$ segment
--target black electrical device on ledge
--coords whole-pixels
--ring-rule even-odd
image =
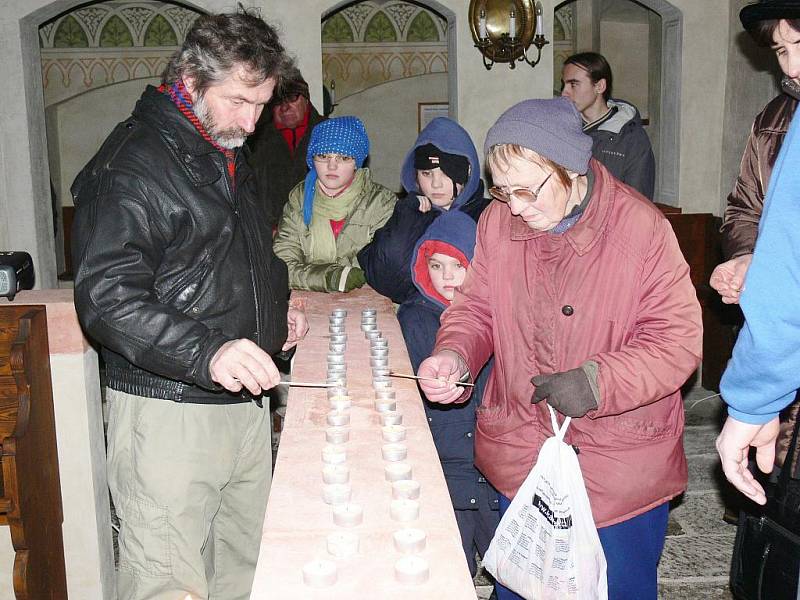
[[[32,289],[35,280],[33,262],[29,253],[20,251],[6,251],[0,253],[0,297],[4,296],[13,301],[17,292],[23,289]]]

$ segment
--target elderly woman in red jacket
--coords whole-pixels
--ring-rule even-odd
[[[546,404],[573,419],[565,440],[576,447],[600,539],[608,562],[609,598],[644,600],[657,597],[657,565],[665,539],[669,500],[686,489],[687,469],[682,443],[684,421],[680,387],[700,363],[702,329],[700,308],[673,231],[659,210],[633,189],[616,180],[601,164],[591,158],[591,139],[582,133],[580,115],[568,99],[527,100],[507,110],[489,131],[484,147],[495,186],[490,191],[496,201],[480,219],[474,259],[452,305],[444,314],[433,355],[421,364],[418,375],[436,379],[421,386],[431,402],[466,402],[469,393],[454,383],[467,380],[494,354],[495,366],[480,407],[476,435],[476,465],[501,493],[501,511],[506,507],[535,463],[544,440],[553,434]],[[498,598],[519,598],[511,591],[498,588]]]

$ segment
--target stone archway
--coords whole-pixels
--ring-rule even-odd
[[[5,222],[0,218],[0,250],[27,250],[33,255],[36,272],[36,288],[57,288],[57,272],[46,133],[42,62],[39,39],[39,26],[66,12],[85,4],[84,0],[9,0],[0,19],[0,27],[4,32],[3,40],[0,44],[6,59],[0,67],[0,73],[6,85],[0,93],[5,112],[0,119],[0,213],[7,216]],[[223,7],[209,6],[203,7],[191,2],[181,2],[184,6],[200,11]],[[213,1],[203,3],[214,5]]]
[[[680,154],[680,115],[683,38],[683,15],[679,9],[666,0],[624,0],[633,2],[657,14],[660,18],[660,73],[656,73],[658,94],[651,102],[658,108],[658,129],[654,138],[654,152],[658,158],[655,200],[674,206],[679,205]],[[588,0],[592,7],[593,22],[591,35],[593,48],[599,49],[599,17],[602,0]],[[555,5],[556,10],[576,0],[568,0]]]

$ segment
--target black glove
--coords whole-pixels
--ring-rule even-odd
[[[568,371],[546,375],[537,375],[531,378],[531,383],[536,387],[530,402],[534,404],[546,399],[548,404],[561,414],[572,417],[582,417],[590,410],[597,408],[597,402],[586,372],[581,368],[575,368]]]

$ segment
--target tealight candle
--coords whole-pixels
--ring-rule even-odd
[[[388,357],[378,357],[380,358],[370,357],[370,364],[372,368],[379,367],[384,367],[384,368],[388,366]],[[344,359],[343,355],[341,359]]]
[[[382,427],[382,437],[384,441],[391,442],[398,442],[406,439],[406,428],[401,425],[388,425]]]
[[[323,467],[323,479],[324,483],[328,484],[347,483],[349,480],[349,468],[344,464],[328,464]]]
[[[419,482],[411,479],[406,479],[392,482],[392,495],[394,499],[408,499],[415,500],[419,498],[421,486]]]
[[[418,554],[425,550],[427,534],[424,530],[413,528],[404,528],[394,532],[393,538],[395,549],[402,554]]]
[[[350,500],[351,494],[351,488],[350,484],[340,483],[328,484],[323,485],[323,499],[325,503],[334,505],[346,503]]]
[[[349,439],[349,428],[336,426],[327,428],[325,434],[327,442],[333,444],[341,444],[346,443]]]
[[[344,334],[345,332],[345,327],[342,323],[342,325],[329,324],[329,333],[332,334]]]
[[[412,473],[412,469],[409,464],[401,462],[395,462],[385,465],[384,469],[386,480],[391,482],[411,479]]]
[[[339,317],[343,318],[347,316],[347,310],[343,308],[335,308],[331,313],[332,316]]]
[[[414,585],[423,583],[429,579],[429,567],[426,560],[416,555],[410,555],[400,558],[395,564],[395,577],[399,583]]]
[[[359,504],[349,502],[348,503],[340,504],[333,506],[332,511],[333,522],[337,525],[343,527],[355,527],[363,522],[363,507]]]
[[[329,366],[334,365],[345,365],[345,356],[342,354],[329,353],[327,357],[327,361]]]
[[[335,317],[331,316],[330,318],[329,316],[329,325],[338,326],[344,326],[345,322],[345,319],[341,317]]]
[[[326,382],[333,385],[337,387],[346,387],[346,382],[347,382],[346,378],[344,374],[335,374],[331,375],[327,375]]]
[[[397,462],[403,460],[407,457],[407,445],[400,443],[386,443],[388,444],[383,444],[381,450],[383,459],[392,462]]]
[[[418,500],[405,499],[400,499],[392,500],[390,507],[390,514],[392,519],[403,522],[416,520],[419,516],[420,505]]]
[[[384,412],[380,414],[381,423],[385,426],[392,425],[398,425],[402,424],[403,420],[403,416],[400,412],[396,411],[390,411]]]
[[[387,365],[384,367],[372,367],[373,379],[378,378],[382,378],[386,377],[388,378],[390,374],[390,370]]]
[[[377,323],[373,321],[374,322],[368,323],[362,323],[361,327],[364,332],[376,331],[377,329]]]
[[[381,338],[377,338],[370,340],[370,345],[372,349],[379,349],[388,348],[388,340]]]
[[[376,316],[377,314],[377,309],[373,308],[367,308],[362,310],[362,317],[367,316]]]
[[[375,390],[382,390],[389,389],[393,386],[391,382],[388,378],[388,375],[379,375],[374,378],[373,382],[373,386]]]
[[[327,445],[322,450],[322,459],[323,463],[333,465],[341,464],[345,463],[347,457],[346,450],[343,446]]]
[[[327,535],[327,549],[330,554],[338,558],[346,558],[358,553],[359,547],[359,538],[357,534],[353,532],[343,531],[337,531]]]
[[[346,369],[347,365],[344,363],[328,363],[327,367],[327,374],[329,375],[340,374],[344,375],[346,373]]]
[[[346,343],[332,342],[330,343],[329,344],[329,350],[330,352],[334,352],[343,353],[346,349]]]
[[[328,425],[335,426],[342,426],[350,424],[350,416],[349,412],[344,411],[340,410],[331,410],[327,415],[327,421]]]
[[[337,577],[337,566],[333,561],[325,560],[314,560],[304,565],[302,570],[304,583],[309,586],[314,587],[329,587],[336,583]]]
[[[392,400],[376,399],[374,404],[375,408],[378,412],[383,412],[392,411],[396,410],[396,401]]]
[[[382,389],[378,390],[375,390],[375,396],[376,400],[394,400],[396,396],[396,392],[391,389]]]
[[[352,399],[348,396],[334,396],[329,399],[329,404],[332,410],[341,411],[349,409],[352,405]]]
[[[331,343],[346,343],[347,339],[347,334],[345,333],[332,334],[329,337],[330,344]]]
[[[349,398],[348,392],[347,388],[343,387],[333,387],[328,389],[327,395],[329,399],[335,397],[342,397]]]
[[[365,338],[369,340],[378,339],[378,338],[382,338],[382,333],[378,330],[368,330],[366,331],[365,332]]]
[[[372,358],[379,358],[388,357],[388,347],[372,347],[370,353]]]

